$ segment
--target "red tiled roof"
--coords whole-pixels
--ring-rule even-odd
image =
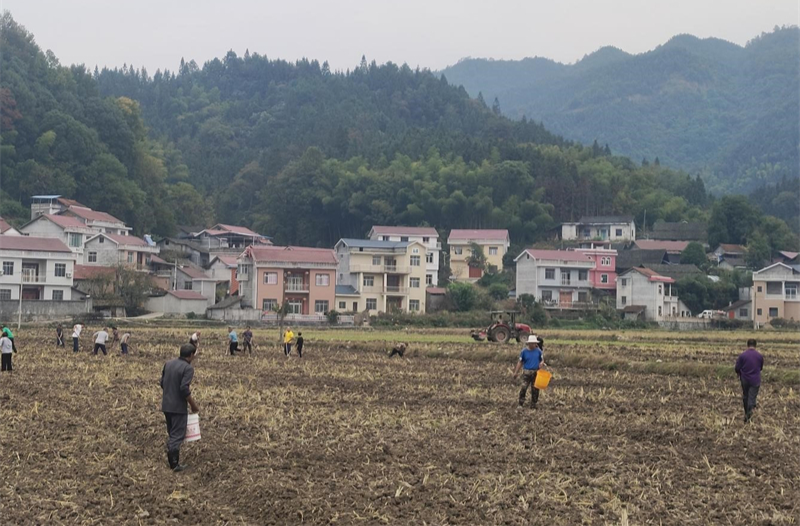
[[[634,242],[638,248],[646,250],[665,250],[668,252],[682,252],[687,247],[690,242],[688,241],[674,241],[652,240],[638,240]]]
[[[257,233],[248,228],[240,226],[223,224],[216,224],[212,229],[219,228],[220,230],[229,232],[241,235],[252,236],[261,236]],[[211,229],[207,229],[207,231],[211,230]]]
[[[44,217],[54,223],[63,228],[68,228],[72,227],[79,228],[88,228],[83,222],[75,217],[65,215],[45,214],[41,217]]]
[[[446,294],[446,290],[445,288],[437,287],[428,287],[426,290],[427,293],[434,295],[441,295]]]
[[[673,283],[675,280],[669,277],[663,276],[652,270],[645,268],[635,267],[629,270],[635,271],[649,278],[650,281],[656,281],[668,283]]]
[[[77,206],[75,207],[89,208],[84,205],[73,199],[64,198],[60,196],[56,201],[66,207]]]
[[[336,265],[337,263],[334,250],[291,246],[284,247],[278,246],[251,246],[244,252],[258,262],[301,263],[329,264]]]
[[[179,267],[178,271],[179,270],[193,279],[202,279],[211,280],[214,279],[209,277],[202,271],[192,267],[186,266],[184,267]]]
[[[73,275],[74,280],[85,280],[94,278],[103,275],[112,274],[116,273],[114,267],[84,265],[75,264]]]
[[[588,263],[593,261],[585,254],[577,251],[557,250],[535,249],[526,249],[526,252],[532,257],[537,259],[557,261],[570,261]]]
[[[61,240],[54,238],[44,238],[24,236],[0,236],[0,249],[5,250],[30,251],[59,252],[71,253],[71,251]]]
[[[394,226],[373,226],[372,231],[377,234],[384,234],[425,236],[438,237],[437,231],[432,227],[416,227]]]
[[[104,212],[95,211],[89,208],[74,206],[70,206],[65,212],[70,212],[81,218],[91,221],[98,221],[114,223],[123,223],[122,221]]]
[[[784,251],[779,251],[779,255],[780,254],[784,257],[791,260],[797,258],[797,257],[800,253],[796,252]]]
[[[3,233],[13,228],[9,223],[2,218],[0,216],[0,233]]]
[[[742,253],[746,253],[746,247],[736,244],[725,244],[721,243],[718,248],[722,248],[725,253],[737,254]]]
[[[492,240],[505,241],[508,237],[508,230],[502,229],[455,229],[450,232],[448,240]]]
[[[150,259],[151,263],[159,264],[164,265],[170,265],[173,264],[161,258],[156,255],[151,255]]]
[[[103,235],[121,245],[136,246],[140,246],[149,247],[146,241],[142,239],[135,236],[122,235],[106,233],[101,235]]]
[[[189,290],[174,290],[172,291],[168,291],[168,294],[183,300],[206,300],[207,298],[201,294],[197,292]]]
[[[237,257],[235,256],[228,256],[223,255],[219,256],[215,256],[214,260],[217,259],[227,266],[232,268],[238,266]]]

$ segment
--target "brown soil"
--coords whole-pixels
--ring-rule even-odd
[[[132,342],[132,356],[94,356],[53,349],[45,330],[32,341],[22,336],[13,375],[0,374],[0,523],[19,525],[160,524],[241,525],[326,524],[598,524],[737,524],[748,525],[795,524],[800,511],[798,391],[786,385],[763,385],[753,423],[743,424],[739,387],[734,381],[553,367],[555,377],[536,410],[516,408],[517,385],[510,377],[511,359],[507,364],[457,356],[431,358],[412,352],[404,358],[388,359],[377,344],[354,345],[309,342],[303,359],[285,359],[274,346],[260,348],[254,358],[223,356],[222,333],[210,338],[197,361],[194,392],[201,409],[202,440],[182,447],[182,460],[192,467],[178,475],[168,470],[164,451],[165,432],[158,381],[162,364],[188,336],[184,331],[159,330]],[[664,349],[664,361],[674,356],[674,349]]]

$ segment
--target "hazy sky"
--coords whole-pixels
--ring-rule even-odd
[[[798,0],[555,0],[543,1],[479,0],[288,0],[284,1],[254,0],[0,0],[0,4],[34,35],[41,48],[53,50],[63,64],[84,63],[88,66],[120,66],[124,63],[145,66],[152,75],[158,67],[176,70],[182,57],[202,63],[232,49],[240,56],[248,48],[273,58],[295,59],[305,57],[329,61],[333,69],[353,68],[364,53],[369,60],[390,61],[439,70],[465,56],[515,59],[537,55],[570,63],[606,44],[634,53],[647,51],[680,33],[718,37],[740,44],[777,25],[798,24]]]

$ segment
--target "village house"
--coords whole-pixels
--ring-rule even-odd
[[[217,283],[227,283],[227,296],[238,294],[239,284],[236,278],[236,273],[238,266],[237,256],[216,255],[211,260],[206,272],[208,276],[216,280]]]
[[[525,249],[516,259],[516,294],[518,299],[523,293],[532,295],[547,308],[569,309],[587,307],[592,301],[592,284],[589,273],[596,268],[596,262],[588,255],[580,251]],[[614,264],[609,264],[612,273]]]
[[[736,244],[726,244],[722,243],[709,255],[709,259],[716,263],[718,267],[727,270],[744,270],[748,267],[745,260],[747,252],[746,247]]]
[[[725,312],[725,316],[729,319],[745,321],[752,321],[753,317],[752,306],[752,300],[748,299],[739,299],[721,310]]]
[[[124,224],[124,222],[107,213],[96,211],[86,207],[80,206],[71,206],[59,214],[70,217],[75,217],[95,232],[117,235],[127,235],[132,229]]]
[[[674,241],[652,240],[636,240],[632,246],[631,250],[665,251],[667,260],[665,263],[674,264],[679,264],[682,252],[685,250],[689,243],[688,241]]]
[[[492,272],[499,272],[503,270],[503,258],[509,249],[510,243],[508,230],[502,229],[473,229],[469,230],[457,229],[451,231],[448,240],[450,259],[451,280],[473,282],[481,278],[483,274],[483,269],[472,267],[468,262],[471,255],[471,246],[474,242],[482,249],[487,261],[487,271]]]
[[[290,246],[254,245],[246,248],[244,252],[238,259],[238,270],[239,292],[244,306],[262,310],[265,313],[273,312],[284,304],[288,305],[288,314],[297,315],[324,315],[334,309],[337,261],[333,250]]]
[[[589,281],[592,288],[596,290],[605,291],[614,291],[616,288],[616,282],[617,278],[616,267],[617,251],[600,245],[599,247],[576,249],[576,251],[586,255],[589,259],[595,263],[594,268],[589,270]]]
[[[625,241],[632,241],[636,239],[636,227],[633,216],[583,216],[576,222],[566,222],[561,225],[561,239],[566,241],[579,240],[607,240],[616,242]]]
[[[441,252],[441,243],[436,229],[429,227],[380,226],[373,226],[368,234],[368,238],[372,240],[402,242],[418,242],[423,244],[425,248],[426,273],[425,280],[426,287],[437,287],[440,264]]]
[[[800,265],[795,264],[791,265],[779,262],[768,266],[753,273],[753,292],[751,296],[752,308],[755,313],[755,321],[761,325],[768,323],[777,318],[800,321],[800,296],[797,291],[800,287]]]
[[[657,250],[627,249],[629,250],[620,250],[617,255],[615,262],[615,268],[617,275],[631,268],[654,264],[668,264],[669,260],[667,251],[663,249]]]
[[[650,269],[634,267],[618,275],[617,290],[617,309],[621,311],[625,319],[643,319],[647,321],[663,321],[671,318],[690,317],[692,312],[679,300],[674,286],[675,279],[661,275]]]
[[[0,300],[18,300],[21,292],[22,300],[39,300],[68,301],[72,300],[73,277],[75,258],[71,250],[59,239],[24,236],[0,236]]]
[[[648,238],[653,240],[697,242],[707,247],[707,227],[706,223],[681,221],[682,222],[667,222],[659,220],[654,223],[653,230],[648,234]]]
[[[192,314],[197,316],[201,316],[205,315],[208,305],[207,298],[200,293],[192,290],[172,290],[152,295],[145,301],[145,309],[151,312],[157,312],[169,315],[183,315]]]
[[[229,256],[238,257],[247,246],[270,246],[271,242],[268,237],[259,234],[245,227],[222,224],[217,224],[212,227],[195,232],[196,227],[179,227],[178,237],[167,237],[158,241],[158,245],[162,253],[169,253],[174,258],[187,260],[197,266],[208,268],[215,256]]]
[[[193,291],[200,294],[205,297],[209,306],[216,302],[216,282],[215,278],[210,277],[203,271],[191,266],[175,267],[175,286],[173,290]]]
[[[58,215],[46,213],[37,216],[25,225],[21,227],[21,232],[26,235],[59,239],[63,242],[77,255],[79,260],[83,261],[84,245],[85,241],[97,233],[82,221],[76,217],[65,215]]]
[[[349,286],[348,294],[337,295],[337,301],[348,305],[357,306],[353,311],[360,312],[368,311],[373,314],[395,310],[419,313],[425,312],[426,295],[425,278],[426,269],[424,265],[425,247],[421,242],[411,241],[400,242],[352,239],[341,239],[334,248],[338,262],[338,284],[344,292],[344,286]],[[357,301],[352,291],[358,294]]]
[[[0,235],[17,236],[21,235],[20,231],[15,228],[9,224],[6,220],[0,217]]]
[[[158,254],[159,250],[157,246],[148,244],[145,240],[133,236],[107,233],[100,233],[88,238],[85,242],[82,260],[83,265],[114,266],[123,266],[138,270],[150,271],[150,259],[152,255]]]
[[[63,197],[59,195],[35,195],[31,197],[31,220],[43,214],[58,215],[65,211],[72,206],[84,208],[89,208],[84,205],[74,200]]]

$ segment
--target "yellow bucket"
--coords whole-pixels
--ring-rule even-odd
[[[545,370],[540,369],[537,373],[534,383],[534,386],[536,389],[543,390],[547,388],[552,377],[551,373]]]

